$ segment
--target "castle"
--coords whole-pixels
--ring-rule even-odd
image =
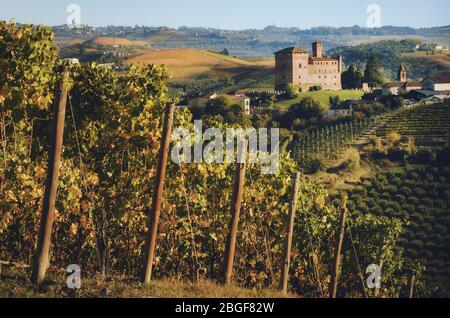
[[[284,90],[288,84],[292,84],[297,85],[300,91],[307,91],[312,87],[317,86],[324,90],[341,90],[342,57],[333,58],[327,57],[323,55],[323,44],[319,41],[312,43],[312,51],[314,55],[310,56],[309,52],[305,49],[294,47],[286,48],[275,53],[276,85],[276,90]]]

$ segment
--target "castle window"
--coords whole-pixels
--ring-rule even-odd
[[[300,62],[299,67],[300,68],[302,68],[302,64]]]

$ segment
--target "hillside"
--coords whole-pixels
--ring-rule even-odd
[[[387,134],[394,132],[401,134],[403,136],[410,136],[414,137],[417,146],[428,147],[442,147],[449,143],[450,137],[450,106],[447,102],[440,104],[418,106],[412,109],[406,109],[399,112],[388,120],[385,125],[378,130],[377,134],[382,137],[386,137]]]
[[[353,189],[349,191],[349,209],[353,217],[368,213],[402,220],[406,225],[399,241],[399,247],[404,249],[407,264],[423,266],[424,273],[421,277],[421,287],[417,289],[417,297],[448,297],[450,290],[450,212],[447,205],[450,198],[450,167],[444,163],[437,164],[430,162],[425,164],[405,168],[399,167],[380,172],[373,177],[365,178]],[[425,295],[425,291],[433,291]]]
[[[257,64],[245,60],[219,54],[212,52],[193,49],[175,49],[171,50],[150,51],[139,54],[126,60],[126,63],[138,65],[146,64],[167,65],[175,80],[176,79],[194,79],[202,76],[213,75],[208,77],[212,78],[217,77],[231,77],[239,74],[244,70],[248,68],[256,68],[261,66]],[[215,72],[217,75],[213,76]]]
[[[148,46],[149,44],[148,42],[144,41],[131,40],[126,38],[112,37],[97,37],[92,39],[85,42],[86,45],[107,46],[119,45],[122,46]]]
[[[333,55],[342,55],[346,66],[353,65],[363,69],[368,58],[373,55],[377,56],[386,76],[386,80],[396,78],[399,65],[403,62],[408,72],[408,77],[411,79],[423,78],[430,75],[441,73],[450,73],[450,58],[447,51],[431,52],[427,56],[426,52],[416,50],[417,45],[423,42],[418,39],[409,39],[400,41],[386,40],[374,43],[367,43],[354,46],[345,46],[332,49],[328,52]]]
[[[183,96],[186,91],[189,95],[204,94],[218,92],[226,93],[244,89],[273,89],[274,77],[273,73],[274,63],[274,59],[256,59],[248,60],[220,54],[216,52],[193,49],[174,49],[172,50],[149,51],[142,52],[127,59],[124,63],[138,65],[147,64],[166,65],[172,77],[171,84],[174,94]]]
[[[293,150],[300,165],[307,155],[314,152],[323,154],[325,166],[318,171],[309,175],[312,180],[326,186],[337,198],[344,190],[349,196],[348,207],[352,219],[367,215],[376,215],[401,220],[404,225],[400,238],[397,244],[398,253],[404,251],[405,265],[416,270],[419,276],[419,282],[414,297],[448,297],[450,290],[449,270],[450,266],[450,211],[448,207],[450,191],[449,143],[450,139],[450,103],[418,106],[411,109],[404,109],[388,114],[384,120],[378,120],[364,128],[357,123],[352,125],[340,125],[330,131],[312,133],[305,141],[304,145],[297,143]],[[387,134],[395,132],[404,137],[413,136],[419,151],[403,160],[386,157],[370,156],[354,141],[361,137],[361,131],[370,135],[376,132],[385,142]],[[350,168],[348,159],[355,158],[355,149],[359,149],[362,160]],[[328,157],[331,148],[335,157]],[[344,249],[352,249],[349,243]]]
[[[87,39],[98,36],[118,36],[150,42],[152,47],[160,49],[190,48],[219,51],[226,47],[234,55],[247,57],[258,56],[263,57],[272,56],[272,53],[282,48],[292,46],[309,47],[314,40],[321,39],[327,49],[343,46],[351,46],[363,43],[370,43],[383,40],[419,39],[425,42],[433,42],[448,47],[450,43],[450,27],[441,27],[416,29],[407,27],[399,27],[387,26],[380,28],[365,28],[357,26],[337,28],[327,27],[318,27],[309,29],[289,28],[270,26],[260,30],[225,30],[197,27],[181,27],[176,29],[165,27],[152,27],[138,26],[134,27],[118,26],[100,27],[94,28],[88,26],[81,31],[68,30],[63,26],[56,26],[52,28],[56,34],[57,39],[69,39],[73,37],[82,37]]]

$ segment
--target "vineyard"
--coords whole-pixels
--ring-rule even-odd
[[[400,240],[405,224],[404,217],[395,218],[379,213],[353,213],[354,194],[348,202],[345,192],[335,196],[297,171],[297,165],[285,147],[280,148],[280,164],[278,174],[261,175],[262,163],[246,164],[221,163],[177,164],[168,159],[173,126],[194,130],[192,115],[187,109],[175,109],[173,100],[168,95],[168,73],[165,68],[152,65],[133,67],[123,75],[93,63],[86,65],[63,65],[53,45],[53,33],[46,28],[0,22],[0,205],[0,261],[4,264],[30,269],[22,279],[27,284],[39,285],[51,274],[60,273],[72,264],[77,264],[86,275],[98,275],[105,282],[119,276],[128,278],[136,290],[166,279],[184,282],[212,281],[225,286],[235,284],[243,288],[294,293],[303,297],[400,297],[406,294],[408,279],[416,275],[421,282],[420,270],[416,269],[416,261],[422,259],[423,253],[412,255]],[[376,119],[348,123],[312,133],[305,143],[296,146],[296,159],[306,161],[305,152],[318,153],[330,158],[376,126]],[[374,263],[383,265],[382,289],[373,290],[363,280],[367,267]],[[220,118],[212,118],[204,125],[225,132],[227,128],[241,128],[223,122]],[[424,284],[425,295],[437,295],[435,286]],[[442,227],[433,227],[442,234],[443,243],[447,239]],[[432,178],[439,187],[448,180],[436,179]],[[410,261],[402,257],[405,247]]]
[[[395,116],[389,119],[388,122],[377,131],[377,136],[386,137],[388,133],[395,132],[400,134],[403,136],[410,136],[414,137],[417,146],[422,147],[440,148],[445,147],[450,139],[450,106],[448,102],[431,105],[423,105],[417,106],[412,109],[406,109],[401,111]]]
[[[293,149],[294,157],[301,167],[310,165],[313,160],[319,156],[327,160],[335,160],[341,157],[344,151],[356,142],[365,136],[367,136],[376,124],[377,125],[381,120],[381,117],[375,117],[371,118],[366,118],[359,120],[350,121],[333,126],[326,127],[319,130],[310,131],[303,137],[297,139],[294,143]]]
[[[407,225],[398,242],[400,248],[404,249],[405,261],[421,267],[423,272],[422,287],[416,291],[423,297],[436,296],[448,296],[450,292],[450,214],[448,204],[450,197],[450,169],[448,162],[444,165],[435,165],[419,166],[402,169],[395,169],[364,180],[353,190],[349,191],[349,209],[354,216],[370,213],[371,214],[401,219]]]

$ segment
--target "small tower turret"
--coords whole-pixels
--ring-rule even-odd
[[[407,82],[407,74],[406,70],[403,63],[402,65],[401,63],[401,65],[398,72],[398,79],[399,81],[404,83]]]
[[[313,57],[319,57],[319,58],[323,57],[323,46],[322,42],[318,41],[317,41],[312,44],[313,53]]]

